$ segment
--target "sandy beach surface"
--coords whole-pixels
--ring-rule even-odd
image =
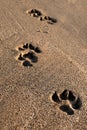
[[[87,0],[0,0],[0,130],[87,130]]]

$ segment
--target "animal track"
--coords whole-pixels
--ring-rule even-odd
[[[58,103],[60,102],[60,100],[58,96],[56,90],[55,92],[52,96],[52,100]]]
[[[67,113],[69,115],[73,115],[74,113],[74,112],[70,107],[69,105],[62,105],[58,108],[60,108],[61,111],[62,109],[62,111]]]
[[[34,17],[38,17],[42,15],[41,11],[40,11],[36,9],[32,9],[30,12],[30,16],[32,13]]]
[[[30,66],[31,68],[32,64],[27,60],[26,59],[23,63],[23,66],[27,67]]]
[[[22,60],[21,61],[25,60],[24,56],[23,58],[21,53],[18,58],[18,60]]]
[[[31,51],[23,55],[24,58],[28,58],[33,62],[37,62],[38,61],[38,57],[36,56],[34,52]]]
[[[57,23],[57,19],[56,19],[52,17],[43,15],[42,12],[36,9],[31,9],[31,10],[26,12],[29,14],[31,14],[29,15],[37,18],[39,18],[40,21],[47,21],[48,24],[53,24]]]
[[[30,43],[26,43],[21,46],[23,47],[18,47],[18,51],[21,53],[18,55],[18,60],[21,61],[23,66],[26,67],[31,67],[34,65],[32,64],[38,62],[38,57],[36,53],[41,53],[42,52],[40,48],[35,46],[31,43],[29,44]]]
[[[60,94],[60,98],[64,100],[68,99],[69,90],[68,92],[66,89]]]
[[[44,19],[47,20],[48,23],[51,24],[57,23],[57,19],[53,18],[49,16],[45,16]]]
[[[70,90],[65,89],[61,94],[57,94],[56,90],[55,92],[52,96],[52,100],[57,103],[61,104],[60,108],[59,106],[60,110],[63,110],[61,111],[65,112],[69,115],[73,115],[74,114],[74,110],[76,109],[80,109],[82,105],[82,102],[79,96],[78,96],[73,92]]]

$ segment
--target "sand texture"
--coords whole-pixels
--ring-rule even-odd
[[[87,0],[0,0],[0,130],[87,130]]]

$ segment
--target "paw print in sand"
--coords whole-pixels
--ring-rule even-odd
[[[38,58],[37,53],[41,53],[42,52],[40,48],[39,47],[35,47],[32,43],[28,44],[30,43],[25,43],[22,47],[18,47],[18,51],[21,53],[18,55],[18,60],[21,61],[23,66],[26,67],[31,67],[34,65],[32,64],[38,62]]]
[[[69,115],[73,115],[74,114],[74,110],[76,109],[80,109],[82,105],[82,102],[79,96],[78,96],[73,92],[70,90],[65,89],[61,94],[57,94],[56,90],[55,92],[52,96],[52,100],[57,103],[60,104],[60,108],[59,106],[60,110],[63,110],[61,111],[65,112]]]
[[[40,10],[36,9],[31,9],[29,12],[27,9],[26,13],[29,14],[31,14],[29,15],[37,18],[39,18],[40,21],[45,21],[49,24],[53,24],[57,23],[57,19],[50,16],[45,16]]]

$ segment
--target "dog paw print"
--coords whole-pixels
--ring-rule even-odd
[[[30,12],[30,16],[32,13],[33,17],[37,17],[42,16],[42,15],[41,11],[40,11],[36,9],[32,9]]]
[[[46,23],[52,24],[57,23],[57,19],[54,18],[49,16],[45,16],[44,19],[48,22]]]
[[[42,52],[40,48],[39,47],[35,47],[32,43],[28,44],[30,43],[25,43],[22,47],[18,47],[19,55],[18,56],[18,60],[21,61],[23,66],[26,67],[31,67],[34,65],[32,64],[38,62],[38,58],[37,53],[41,53]]]
[[[50,16],[45,16],[40,10],[34,9],[29,10],[31,11],[26,11],[28,15],[29,13],[31,17],[32,16],[38,18],[39,18],[40,21],[45,21],[49,24],[53,24],[57,23],[57,19]]]
[[[67,113],[69,115],[73,115],[75,110],[76,109],[80,109],[82,105],[82,102],[79,96],[78,96],[73,92],[70,90],[65,89],[61,94],[57,94],[56,90],[54,94],[53,92],[52,99],[53,101],[61,105],[59,106],[60,110],[62,110],[62,111]]]

